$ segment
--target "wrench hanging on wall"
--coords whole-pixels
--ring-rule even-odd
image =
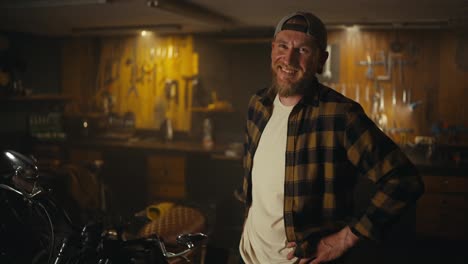
[[[139,68],[137,62],[137,42],[135,41],[132,52],[132,58],[127,59],[126,64],[131,67],[130,86],[128,90],[127,91],[127,96],[130,96],[131,93],[135,94],[136,97],[140,97],[137,88],[137,83],[141,82],[143,77],[139,75]]]
[[[386,74],[387,75],[380,75],[375,78],[379,81],[390,81],[391,79],[393,67],[393,63],[392,56],[391,54],[385,55],[385,52],[382,51],[381,53],[383,58]]]

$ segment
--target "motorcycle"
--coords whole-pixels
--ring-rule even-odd
[[[208,238],[204,233],[184,234],[179,235],[176,240],[179,245],[183,246],[183,250],[176,253],[167,251],[163,239],[156,235],[152,235],[148,237],[129,239],[125,235],[125,228],[121,226],[106,226],[101,222],[90,222],[81,227],[75,225],[65,210],[56,203],[50,189],[44,188],[40,182],[40,172],[35,159],[11,150],[0,152],[0,263],[67,264],[110,264],[129,263],[166,264],[170,259],[181,258],[189,262],[185,256]]]

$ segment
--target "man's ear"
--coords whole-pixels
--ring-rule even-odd
[[[324,52],[321,52],[321,54],[319,58],[318,64],[317,71],[318,74],[322,74],[323,72],[323,68],[327,59],[328,59],[329,55],[330,54],[326,51],[322,51]]]

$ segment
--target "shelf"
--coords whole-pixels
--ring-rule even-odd
[[[57,111],[61,112],[64,110],[62,108],[68,103],[72,101],[72,97],[67,95],[53,94],[38,94],[36,95],[24,96],[20,96],[0,97],[0,112],[9,112],[14,113],[23,112],[27,112],[31,113],[36,112],[44,112]]]
[[[235,111],[231,108],[215,108],[199,107],[195,107],[190,109],[191,112],[208,113],[231,113]]]
[[[38,95],[22,96],[2,97],[0,97],[0,101],[22,102],[49,101],[53,101],[57,102],[64,101],[68,101],[72,100],[72,97],[67,95],[53,94],[36,94]]]

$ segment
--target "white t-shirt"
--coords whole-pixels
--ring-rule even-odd
[[[245,263],[250,264],[280,264],[293,263],[298,259],[287,260],[287,255],[294,248],[286,248],[287,242],[283,217],[284,209],[284,190],[285,168],[285,159],[287,136],[288,119],[293,106],[283,106],[277,95],[274,101],[273,113],[263,132],[253,159],[252,178],[252,203],[245,224],[239,247],[240,253]]]

